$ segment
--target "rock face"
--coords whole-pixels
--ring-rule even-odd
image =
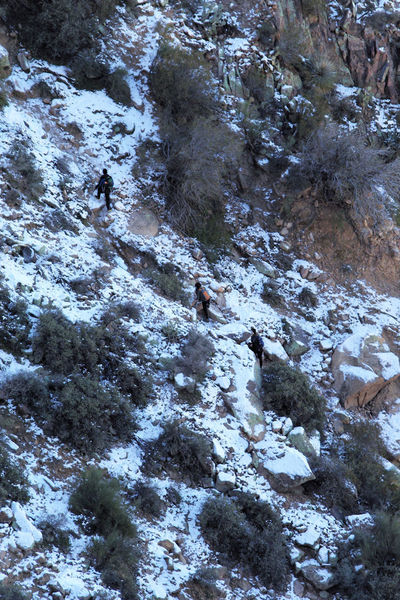
[[[4,79],[8,77],[11,73],[11,68],[8,51],[4,47],[0,45],[0,79]]]
[[[383,335],[373,333],[369,327],[360,327],[358,331],[346,339],[335,351],[332,358],[332,370],[334,377],[334,385],[345,408],[358,407],[363,407],[372,400],[386,387],[400,377],[400,363],[398,358],[390,349]]]
[[[261,473],[267,476],[270,481],[272,486],[278,491],[285,492],[297,487],[308,481],[315,479],[315,477],[311,470],[307,461],[306,457],[297,450],[288,446],[282,456],[274,457],[268,457],[261,463],[259,468]]]

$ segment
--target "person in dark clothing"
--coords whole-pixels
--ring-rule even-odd
[[[204,317],[206,321],[209,321],[209,313],[208,309],[210,305],[210,300],[211,300],[210,296],[206,290],[202,286],[200,282],[196,282],[195,287],[195,298],[191,306],[193,307],[196,304],[201,302],[203,310]]]
[[[259,335],[254,327],[251,328],[252,333],[250,341],[248,344],[249,349],[253,351],[257,359],[259,360],[260,368],[262,368],[263,362],[263,355],[264,343],[260,335]]]
[[[103,169],[103,173],[99,180],[95,190],[97,190],[97,198],[100,199],[100,195],[104,192],[105,196],[107,210],[111,210],[110,195],[111,191],[113,187],[113,181],[112,177],[108,174],[107,169]]]

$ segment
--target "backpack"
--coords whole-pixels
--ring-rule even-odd
[[[207,302],[211,300],[210,296],[207,291],[203,288],[200,288],[199,293],[199,300],[202,302]]]
[[[260,335],[257,334],[254,341],[253,346],[253,347],[256,352],[260,352],[262,351],[264,347],[264,343]]]
[[[111,175],[107,175],[106,180],[105,178],[104,186],[106,186],[107,184],[108,189],[112,190],[113,188],[114,183],[112,178]]]

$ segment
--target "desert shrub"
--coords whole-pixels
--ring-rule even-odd
[[[57,398],[57,403],[55,407],[52,425],[52,432],[62,441],[85,452],[93,452],[100,451],[109,446],[115,438],[122,441],[126,441],[130,439],[134,428],[134,424],[129,404],[119,394],[115,389],[103,387],[99,382],[88,377],[75,375],[63,386]]]
[[[0,582],[0,600],[29,600],[29,598],[22,589],[22,588],[15,584]]]
[[[64,517],[51,515],[39,522],[38,526],[43,536],[42,545],[47,548],[57,547],[62,553],[68,553],[70,546],[70,532],[64,528]]]
[[[7,290],[0,285],[0,347],[5,351],[10,352],[16,355],[20,355],[27,346],[31,329],[31,323],[27,313],[27,303],[23,300],[12,301]]]
[[[205,223],[203,225],[199,225],[194,233],[197,239],[200,243],[200,247],[209,263],[214,264],[230,251],[232,247],[231,232],[227,223],[225,222],[224,215],[218,213],[209,216]]]
[[[399,510],[400,504],[400,493],[398,483],[395,476],[392,472],[385,469],[380,458],[386,456],[386,451],[380,436],[380,431],[377,425],[366,421],[353,424],[348,428],[348,439],[344,442],[341,452],[341,457],[350,472],[351,479],[357,489],[360,505],[373,509]]]
[[[324,399],[310,383],[308,377],[298,369],[281,362],[275,362],[264,367],[262,385],[262,401],[265,410],[273,410],[279,414],[282,414],[291,418],[295,426],[301,425],[308,430],[316,428],[322,433],[325,421],[326,403]]]
[[[150,279],[151,283],[159,289],[163,295],[172,300],[182,302],[184,305],[188,303],[187,295],[183,288],[182,282],[180,277],[180,273],[170,262],[162,265],[157,265],[157,268],[149,268],[144,271],[144,274]]]
[[[170,486],[166,491],[166,501],[171,504],[177,506],[181,503],[182,499],[182,497],[179,491],[176,487],[172,486]]]
[[[130,88],[125,78],[127,73],[124,69],[120,68],[113,72],[108,75],[105,82],[105,86],[108,96],[117,103],[121,104],[130,107],[132,102]]]
[[[132,490],[128,494],[129,499],[133,502],[135,507],[146,516],[151,517],[160,517],[164,508],[164,503],[156,488],[149,483],[143,482],[137,482]]]
[[[168,116],[178,123],[191,121],[196,117],[209,115],[215,110],[216,102],[213,92],[212,76],[206,60],[198,53],[189,53],[184,50],[164,43],[160,45],[155,59],[151,67],[149,78],[149,85],[155,101],[165,110]]]
[[[130,439],[134,426],[130,405],[112,388],[106,388],[94,379],[75,374],[66,379],[62,377],[52,377],[41,374],[22,372],[8,379],[3,389],[4,393],[13,401],[16,406],[28,410],[45,430],[71,446],[87,453],[100,451],[109,446],[115,438],[124,441]]]
[[[161,332],[165,338],[169,343],[176,343],[180,340],[181,336],[179,329],[176,323],[172,322],[169,322],[162,326],[161,331]]]
[[[95,16],[96,12],[96,3],[83,0],[77,0],[73,4],[68,0],[58,0],[54,2],[47,0],[40,0],[33,5],[22,0],[13,0],[7,3],[6,18],[9,23],[15,25],[20,25],[20,41],[36,55],[43,58],[56,61],[68,60],[84,48],[95,46],[95,38],[98,28],[98,22]]]
[[[306,493],[315,493],[329,508],[341,511],[345,515],[358,513],[360,509],[358,501],[358,495],[356,487],[352,482],[350,469],[337,457],[320,456],[309,459],[310,466],[315,477],[314,481],[306,483],[304,487]]]
[[[94,567],[102,573],[102,580],[105,585],[120,591],[122,600],[139,600],[137,584],[138,566],[140,555],[137,539],[135,535],[127,537],[122,536],[118,531],[114,531],[104,538],[98,538],[93,541],[88,549],[91,562]]]
[[[200,483],[203,478],[210,475],[210,467],[211,445],[210,441],[203,435],[192,431],[185,426],[176,421],[165,424],[163,431],[157,440],[151,444],[151,448],[146,456],[146,470],[152,473],[160,472],[163,468],[184,476],[189,479],[192,483]]]
[[[84,530],[92,534],[106,536],[114,532],[125,537],[134,537],[136,533],[136,528],[132,521],[120,494],[120,486],[117,479],[108,477],[102,469],[91,467],[81,475],[70,497],[69,506],[73,513],[81,516]]]
[[[59,311],[53,310],[41,313],[32,344],[32,355],[34,362],[42,364],[54,372],[67,375],[77,371],[96,377],[102,376],[107,378],[112,384],[118,386],[123,394],[128,394],[132,403],[136,405],[144,405],[151,390],[151,385],[149,377],[142,375],[132,366],[127,363],[126,354],[128,350],[137,354],[136,362],[140,362],[145,352],[144,345],[140,338],[131,336],[118,320],[95,326],[80,322],[73,324]],[[132,314],[132,308],[126,308],[128,314]]]
[[[178,129],[170,128],[165,134],[168,151],[166,164],[167,172],[165,183],[165,190],[170,218],[175,227],[192,235],[196,235],[199,230],[207,228],[210,217],[217,218],[223,225],[224,199],[224,191],[227,184],[227,178],[234,168],[238,157],[242,150],[242,141],[226,126],[208,118],[199,117],[183,128]]]
[[[140,308],[138,304],[132,301],[127,301],[119,302],[115,302],[111,304],[101,315],[101,322],[107,327],[111,322],[120,320],[126,318],[133,321],[137,323],[140,322]]]
[[[400,546],[399,542],[400,522],[398,515],[392,515],[384,513],[378,513],[375,517],[373,527],[369,530],[356,532],[354,539],[341,547],[341,558],[337,571],[337,575],[339,582],[339,591],[350,600],[400,600],[400,587]]]
[[[309,98],[315,102],[316,98],[315,93],[315,89],[324,94],[332,91],[338,80],[338,73],[336,67],[329,58],[323,55],[312,55],[302,61],[298,68],[299,73],[302,79],[306,91],[314,90],[314,94]]]
[[[0,111],[4,109],[9,104],[8,97],[6,92],[2,90],[0,90]]]
[[[176,370],[194,378],[198,382],[203,381],[208,369],[208,362],[215,351],[214,345],[212,343],[209,338],[199,333],[195,330],[191,330],[188,334],[188,337],[182,349],[181,355],[176,359],[175,364]]]
[[[262,300],[272,307],[278,307],[282,305],[283,299],[276,288],[275,285],[268,281],[263,283],[263,290],[261,294]]]
[[[13,143],[7,155],[11,166],[9,176],[10,183],[22,193],[30,200],[39,200],[45,191],[43,178],[40,170],[37,165],[36,160],[31,150],[30,143],[26,140],[18,140]]]
[[[189,584],[191,592],[191,597],[197,600],[217,600],[218,598],[225,597],[226,593],[222,591],[216,586],[217,573],[216,569],[205,567],[206,568],[201,568],[196,571],[189,580]]]
[[[381,222],[386,213],[382,204],[384,200],[382,189],[388,194],[397,194],[400,184],[397,161],[387,164],[381,160],[376,150],[367,146],[362,136],[356,132],[342,134],[336,129],[325,127],[320,129],[304,144],[299,156],[299,162],[292,168],[292,173],[301,175],[309,182],[324,201],[341,206],[353,207],[361,223],[367,214],[377,223]]]
[[[299,301],[305,306],[309,308],[316,307],[318,304],[318,299],[315,293],[312,292],[310,288],[306,287],[305,287],[299,292],[298,297]]]
[[[272,587],[277,591],[283,591],[286,587],[289,574],[289,567],[287,543],[283,534],[282,525],[278,516],[267,503],[255,500],[250,494],[242,493],[229,500],[220,497],[207,500],[202,509],[199,520],[203,536],[212,549],[224,555],[234,563],[238,563],[248,568],[252,574],[258,576],[265,586]]]
[[[93,49],[86,49],[79,53],[72,62],[71,66],[72,74],[74,78],[76,86],[83,89],[92,90],[97,90],[105,87],[107,78],[111,72],[108,64],[105,60],[98,57],[98,53]]]
[[[11,458],[10,454],[4,446],[0,446],[0,501],[3,502],[7,500],[18,501],[24,503],[29,500],[28,485],[28,481],[24,470]]]

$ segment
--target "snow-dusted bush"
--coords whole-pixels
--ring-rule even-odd
[[[268,304],[273,307],[278,307],[282,305],[283,301],[283,297],[279,293],[277,288],[276,290],[276,284],[269,281],[265,281],[263,285],[263,290],[261,296],[264,302]]]
[[[387,214],[385,207],[385,194],[397,195],[400,189],[399,164],[395,161],[386,164],[381,158],[378,151],[367,144],[366,140],[357,132],[343,134],[337,128],[329,127],[322,127],[306,141],[298,157],[298,162],[291,168],[291,176],[305,178],[322,200],[336,205],[353,208],[354,216],[360,224],[369,215],[378,226]]]
[[[295,426],[302,426],[309,430],[316,428],[322,433],[325,421],[326,401],[310,383],[309,378],[299,370],[281,362],[275,362],[264,367],[261,394],[264,410],[274,410],[277,414],[287,416],[291,418]]]
[[[218,575],[217,570],[209,567],[205,567],[197,570],[191,577],[188,582],[191,598],[196,598],[196,600],[216,600],[222,597],[225,597],[225,593],[217,587],[216,582]]]
[[[125,318],[133,321],[137,323],[140,322],[140,317],[141,313],[140,308],[138,304],[132,301],[128,300],[129,301],[115,302],[110,304],[106,310],[102,313],[101,320],[102,324],[108,326],[111,322],[118,321]]]
[[[281,522],[279,516],[266,502],[258,501],[250,494],[242,492],[237,494],[228,500],[220,497],[208,499],[204,505],[199,518],[201,530],[205,539],[212,549],[224,555],[230,560],[247,568],[251,574],[258,576],[263,584],[278,591],[282,591],[286,588],[289,572],[288,549]]]
[[[207,62],[199,53],[188,52],[183,49],[163,43],[160,47],[151,67],[149,78],[150,89],[156,102],[164,109],[168,118],[179,124],[187,123],[199,116],[207,116],[213,113],[216,107],[216,102],[211,72]]]
[[[163,470],[172,471],[194,483],[199,484],[206,476],[210,476],[212,471],[211,458],[212,449],[210,440],[203,435],[192,431],[177,421],[166,423],[163,431],[157,440],[151,444],[146,456],[145,467],[148,472],[153,473],[158,473]]]
[[[188,302],[187,294],[184,290],[180,273],[172,263],[166,263],[166,264],[148,268],[144,270],[144,275],[148,277],[153,285],[157,287],[163,295],[172,300],[182,302],[185,306]]]
[[[136,528],[131,519],[128,510],[123,501],[120,492],[120,485],[117,479],[107,476],[103,470],[95,467],[91,467],[81,475],[70,497],[69,505],[72,512],[81,516],[84,528],[88,533],[106,536],[113,532],[126,537],[134,537],[136,533]]]
[[[139,600],[137,583],[138,567],[138,562],[140,557],[140,553],[137,540],[135,535],[127,537],[123,536],[119,532],[115,531],[104,538],[96,538],[89,546],[88,551],[91,564],[101,572],[103,583],[107,586],[120,591],[122,600]]]
[[[360,512],[357,488],[351,480],[351,472],[348,466],[336,456],[322,456],[310,458],[309,463],[315,477],[315,481],[307,482],[304,487],[306,493],[315,493],[322,502],[331,509],[340,510],[344,515],[353,514]]]
[[[134,423],[130,404],[113,388],[106,388],[94,379],[75,374],[66,379],[60,376],[56,377],[22,372],[9,379],[3,387],[3,393],[14,402],[19,409],[30,412],[48,434],[56,436],[65,443],[86,453],[98,452],[110,446],[115,439],[124,441],[129,440],[134,429]]]
[[[9,184],[23,194],[27,200],[37,201],[43,194],[45,190],[43,177],[41,171],[31,150],[30,143],[28,140],[16,140],[11,146],[9,151],[6,155],[9,165],[7,177]]]
[[[20,355],[27,346],[31,328],[31,323],[27,313],[27,303],[23,300],[12,301],[8,291],[0,285],[0,348],[15,355]]]
[[[32,357],[35,362],[43,365],[54,372],[68,375],[74,372],[79,372],[90,375],[95,378],[102,376],[118,387],[123,394],[127,394],[134,405],[144,405],[151,390],[151,385],[149,377],[141,374],[127,360],[126,355],[127,351],[135,352],[135,362],[139,363],[143,362],[145,350],[143,343],[138,336],[131,336],[118,320],[110,321],[106,318],[107,324],[91,325],[81,322],[71,323],[60,311],[52,310],[41,314],[32,342]]]
[[[141,481],[136,483],[133,488],[128,494],[129,499],[132,501],[137,510],[149,517],[160,517],[164,509],[165,505],[156,488],[149,483]]]
[[[385,513],[379,513],[375,516],[373,528],[357,531],[350,542],[341,546],[340,551],[341,558],[337,571],[337,576],[341,597],[351,600],[400,600],[400,521],[399,516]]]
[[[182,349],[181,354],[175,361],[175,369],[182,372],[186,375],[194,378],[197,383],[203,380],[208,370],[208,364],[211,357],[215,351],[214,345],[209,338],[193,329],[189,331],[187,339]]]
[[[11,457],[9,451],[4,447],[0,447],[0,502],[4,503],[4,502],[9,500],[22,502],[23,503],[29,500],[28,486],[29,484],[24,471]]]
[[[298,296],[298,300],[305,306],[309,308],[318,306],[318,299],[315,293],[308,287],[303,287],[301,291],[299,292]]]
[[[62,515],[58,516],[50,515],[38,523],[38,527],[43,536],[42,545],[47,548],[51,548],[55,547],[59,550],[64,553],[68,552],[70,547],[70,533],[64,526],[65,519]]]
[[[79,53],[73,60],[71,64],[71,70],[77,87],[82,89],[93,90],[102,89],[105,85],[106,79],[110,73],[110,68],[108,63],[103,59],[99,57],[97,52],[93,49],[86,49]]]

